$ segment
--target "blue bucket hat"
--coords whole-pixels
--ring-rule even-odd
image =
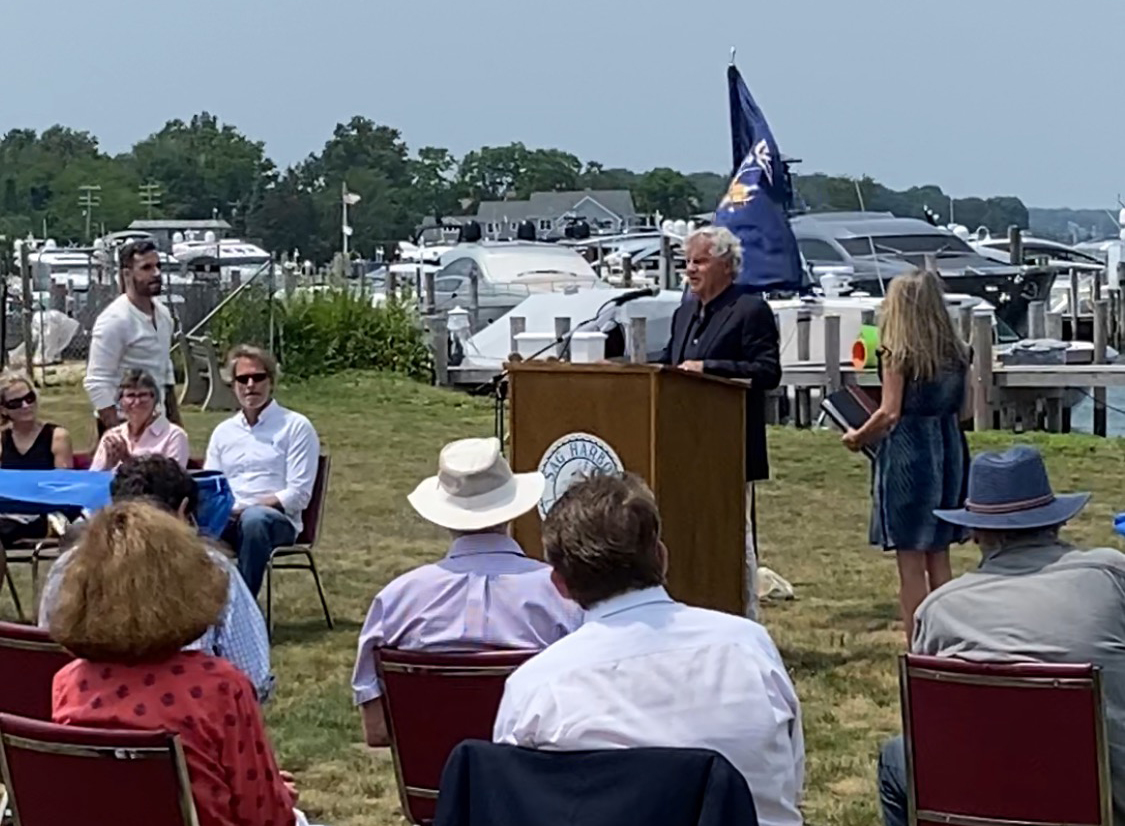
[[[934,510],[935,516],[949,523],[974,529],[1003,531],[1043,528],[1065,523],[1079,513],[1089,500],[1090,493],[1056,494],[1052,491],[1040,451],[1029,446],[1019,445],[1002,452],[985,452],[973,458],[969,473],[968,494],[964,509]]]

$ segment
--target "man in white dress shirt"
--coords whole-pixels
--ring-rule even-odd
[[[141,240],[125,244],[119,254],[119,265],[125,292],[100,313],[92,329],[84,387],[96,412],[99,434],[123,422],[117,406],[119,384],[127,369],[139,369],[152,375],[161,389],[165,414],[171,422],[182,425],[174,391],[175,380],[170,355],[174,323],[167,308],[156,299],[163,291],[159,255],[153,241]]]
[[[272,355],[259,348],[243,344],[232,351],[229,361],[236,396],[242,410],[216,427],[206,450],[205,469],[221,471],[228,480],[235,499],[234,513],[223,537],[237,552],[239,570],[255,597],[259,592],[270,555],[275,548],[293,543],[302,530],[302,512],[310,502],[318,468],[320,445],[317,432],[306,416],[284,408],[272,398],[278,365]]]
[[[637,477],[598,476],[575,484],[554,505],[542,525],[543,550],[557,588],[587,610],[584,625],[527,662],[508,679],[494,729],[494,741],[537,749],[566,751],[640,747],[709,748],[725,756],[747,778],[761,826],[795,826],[803,822],[799,807],[804,771],[804,748],[798,699],[777,649],[764,627],[748,619],[676,603],[664,588],[668,554],[660,538],[660,520],[653,495]]]

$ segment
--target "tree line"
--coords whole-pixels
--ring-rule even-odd
[[[399,130],[359,116],[337,126],[320,151],[283,170],[267,156],[264,145],[205,111],[186,121],[174,120],[118,156],[103,152],[95,135],[58,124],[43,131],[11,129],[0,140],[0,235],[10,239],[44,232],[60,244],[88,242],[103,231],[121,230],[136,218],[195,219],[217,217],[230,221],[236,233],[277,252],[299,251],[300,257],[323,263],[339,248],[341,184],[362,198],[350,211],[353,250],[371,257],[377,248],[411,236],[423,218],[473,214],[481,201],[528,197],[532,192],[584,189],[629,189],[639,212],[678,218],[713,209],[727,187],[727,174],[711,172],[685,173],[666,167],[639,172],[583,160],[563,150],[530,148],[521,143],[476,149],[457,159],[448,149],[427,145],[411,152]],[[798,205],[815,210],[868,208],[923,218],[925,208],[947,214],[950,200],[936,185],[896,192],[866,177],[857,179],[819,175],[794,176]],[[983,224],[1000,233],[1010,224],[1028,226],[1027,208],[1016,198],[960,199],[953,204],[957,220],[974,228]]]

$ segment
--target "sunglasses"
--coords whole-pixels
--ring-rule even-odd
[[[269,374],[265,372],[254,372],[252,373],[247,373],[234,376],[234,381],[242,385],[247,385],[252,381],[257,385],[269,380]]]
[[[11,410],[16,410],[28,405],[36,404],[37,399],[37,395],[34,391],[30,391],[21,397],[3,400],[0,404],[6,409]]]

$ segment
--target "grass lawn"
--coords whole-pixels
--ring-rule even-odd
[[[351,705],[349,683],[356,637],[372,595],[394,576],[444,553],[447,539],[415,516],[404,498],[420,479],[433,472],[439,447],[451,438],[492,434],[492,408],[484,402],[391,377],[356,374],[284,388],[281,401],[309,415],[334,458],[327,521],[319,556],[337,628],[325,630],[311,582],[300,573],[280,573],[274,665],[279,680],[277,697],[267,708],[267,719],[283,766],[298,775],[304,807],[315,820],[338,826],[378,826],[401,823],[391,761],[362,745],[358,716]],[[900,727],[895,659],[904,646],[895,593],[894,563],[866,545],[869,477],[863,460],[845,451],[832,433],[775,429],[769,434],[774,481],[759,488],[761,560],[794,583],[798,600],[765,607],[765,620],[793,675],[803,707],[808,766],[804,811],[810,824],[874,824],[878,821],[874,782],[878,745]],[[1095,499],[1069,532],[1077,542],[1116,545],[1111,529],[1125,467],[1125,445],[1119,441],[1074,436],[1023,437],[1046,450],[1053,482],[1058,490],[1093,490]],[[89,443],[93,427],[84,396],[78,388],[46,392],[44,414],[72,428],[79,448]],[[223,415],[187,413],[194,454],[201,454],[211,429]],[[1013,436],[988,434],[973,439],[973,449],[1009,444]],[[974,552],[966,547],[954,553],[957,573],[973,565]],[[25,597],[30,593],[24,566],[17,566],[17,580]],[[12,617],[11,601],[0,595],[0,616]]]

